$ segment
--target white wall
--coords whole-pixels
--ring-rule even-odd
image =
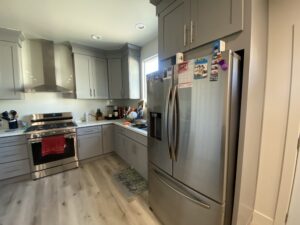
[[[152,56],[156,54],[158,54],[158,39],[156,36],[156,38],[144,45],[141,50],[141,61],[143,61],[143,60]]]
[[[14,109],[19,113],[21,119],[27,119],[26,117],[34,113],[40,113],[63,112],[68,112],[68,111],[72,112],[76,120],[83,118],[84,112],[96,113],[95,112],[98,107],[105,112],[106,108],[106,102],[108,101],[102,100],[87,100],[67,99],[63,98],[60,93],[25,93],[25,100],[0,100],[0,110],[1,112]]]
[[[281,176],[283,158],[285,146],[288,115],[288,107],[290,94],[292,57],[292,43],[293,37],[292,28],[293,24],[297,24],[297,29],[300,29],[300,2],[296,0],[289,0],[285,1],[275,0],[269,0],[269,31],[268,54],[268,63],[266,87],[264,117],[259,172],[253,224],[258,225],[270,225],[275,222],[276,212]],[[298,43],[300,39],[294,39]],[[293,59],[298,62],[300,59]],[[282,222],[277,224],[283,224]]]

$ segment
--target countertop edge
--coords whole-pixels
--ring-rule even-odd
[[[77,123],[77,125],[76,129],[78,129],[86,127],[97,126],[113,124],[132,131],[136,133],[147,137],[147,131],[141,130],[137,128],[136,128],[126,125],[121,124],[125,121],[119,121],[121,120],[116,121],[110,120],[106,120],[108,121],[93,121],[89,122]],[[15,131],[8,131],[8,132],[3,130],[1,131],[0,129],[0,138],[25,135],[24,131],[23,129],[19,129]]]

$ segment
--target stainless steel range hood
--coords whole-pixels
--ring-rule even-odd
[[[53,41],[43,40],[37,40],[41,43],[42,51],[43,72],[44,82],[44,84],[37,86],[32,88],[32,91],[39,92],[69,92],[71,91],[61,86],[58,86],[56,82],[55,66],[54,49],[54,43]]]

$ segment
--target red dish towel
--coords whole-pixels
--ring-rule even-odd
[[[63,135],[59,136],[56,136],[46,137],[42,139],[42,157],[44,157],[51,154],[63,154],[65,149],[65,145],[66,145],[65,139]]]

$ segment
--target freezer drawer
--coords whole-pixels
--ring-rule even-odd
[[[176,181],[155,167],[150,165],[149,176],[149,203],[151,208],[158,218],[162,221],[164,225],[221,225],[224,223],[225,207],[199,194]]]

